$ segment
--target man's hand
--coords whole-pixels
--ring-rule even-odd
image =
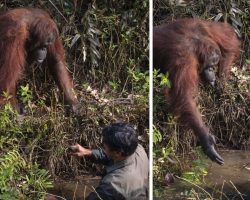
[[[85,148],[78,144],[76,144],[71,146],[68,148],[72,151],[71,155],[78,157],[91,156],[92,152],[92,150],[90,149]]]

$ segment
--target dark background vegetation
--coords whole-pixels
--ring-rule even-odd
[[[231,79],[226,83],[219,83],[216,89],[205,86],[201,84],[199,92],[197,96],[198,103],[203,119],[210,129],[211,133],[215,135],[219,149],[250,150],[250,66],[250,48],[249,44],[250,30],[250,1],[245,0],[237,1],[227,0],[213,1],[203,0],[204,1],[155,0],[153,6],[154,7],[153,14],[154,26],[164,23],[168,23],[176,19],[185,17],[192,18],[200,18],[215,21],[226,21],[234,27],[242,42],[242,47],[241,56],[233,68]],[[204,173],[199,170],[203,167],[202,162],[195,162],[200,164],[194,170],[194,164],[190,160],[200,159],[200,152],[195,148],[197,141],[192,132],[177,124],[177,120],[168,111],[167,104],[161,91],[166,78],[160,75],[155,72],[154,79],[154,139],[154,188],[156,196],[166,184],[164,178],[167,173],[172,172],[179,175],[183,174],[188,171],[192,173],[191,182]]]
[[[149,61],[149,44],[148,1],[102,0],[95,1],[81,0],[55,0],[43,1],[21,0],[6,1],[0,0],[0,12],[19,7],[36,7],[44,9],[51,15],[58,25],[66,52],[68,68],[73,78],[77,95],[83,107],[81,116],[66,112],[61,102],[61,95],[57,87],[46,70],[36,66],[27,68],[25,75],[18,88],[19,101],[23,102],[28,112],[25,116],[16,115],[8,105],[0,111],[0,199],[38,199],[44,197],[44,190],[52,185],[50,180],[58,176],[70,179],[78,175],[89,174],[95,174],[101,171],[100,167],[87,160],[78,160],[68,155],[68,147],[76,142],[86,147],[92,148],[101,147],[101,131],[104,126],[119,120],[129,122],[137,128],[140,141],[148,152],[148,123]]]

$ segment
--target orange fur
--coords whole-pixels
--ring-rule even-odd
[[[72,81],[67,71],[63,46],[59,36],[59,32],[56,24],[50,17],[48,13],[40,9],[28,8],[20,8],[8,11],[0,15],[0,96],[0,105],[3,105],[7,100],[2,96],[3,92],[7,92],[11,97],[10,101],[13,107],[19,110],[16,98],[16,84],[21,77],[25,67],[29,59],[29,53],[36,48],[42,46],[48,39],[51,36],[55,37],[55,42],[48,46],[47,60],[49,64],[49,67],[59,87],[64,93],[66,102],[74,107],[78,102],[73,91],[73,86]]]
[[[229,75],[230,69],[233,62],[239,54],[240,50],[240,43],[232,27],[226,23],[219,23],[196,19],[181,19],[168,24],[163,24],[154,28],[153,37],[153,60],[154,68],[160,69],[163,73],[168,72],[170,81],[172,86],[168,92],[168,98],[172,111],[179,117],[181,122],[192,128],[194,132],[202,143],[203,148],[207,154],[212,160],[216,160],[221,165],[223,160],[213,148],[214,139],[210,136],[208,128],[204,124],[193,97],[198,87],[199,77],[199,73],[205,69],[203,68],[209,65],[208,61],[213,52],[216,52],[220,57],[218,68],[219,76],[226,79]]]

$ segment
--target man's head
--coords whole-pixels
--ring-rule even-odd
[[[133,127],[126,123],[114,123],[110,125],[105,127],[102,132],[103,136],[104,149],[107,154],[111,159],[118,160],[126,157],[132,155],[135,151],[137,147],[138,143],[138,136],[136,132]]]

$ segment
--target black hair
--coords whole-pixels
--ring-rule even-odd
[[[108,126],[104,127],[104,128],[102,132],[103,136],[103,143],[105,143],[110,149],[111,150],[119,151],[124,156],[128,156],[134,153],[138,145],[138,137],[137,133],[133,127],[127,123],[121,122],[117,122],[119,123],[114,123]]]

